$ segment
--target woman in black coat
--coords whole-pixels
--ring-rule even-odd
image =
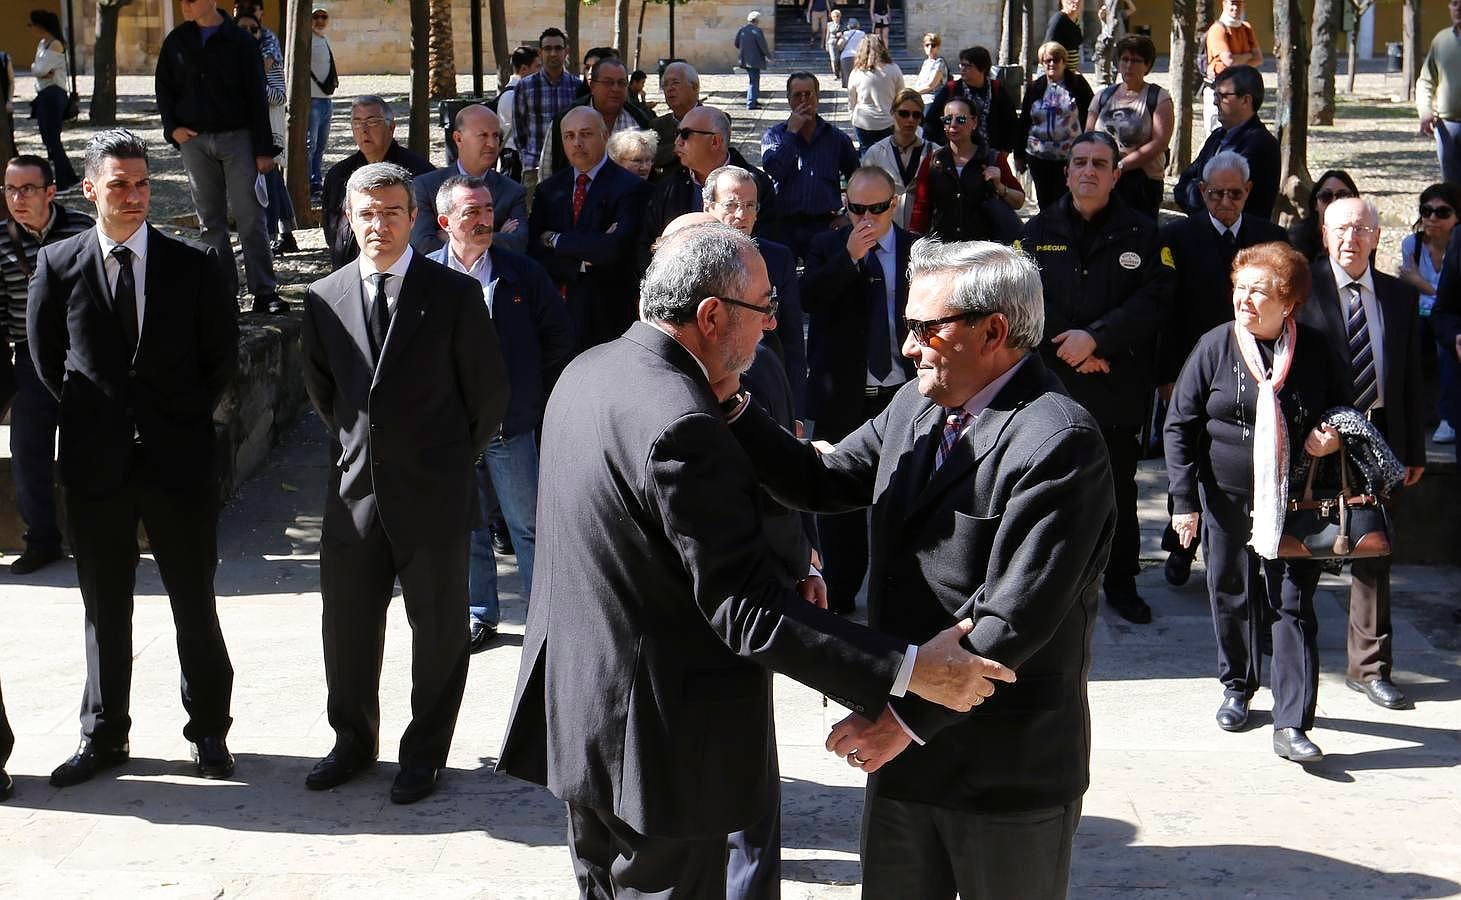
[[[1260,682],[1259,630],[1264,619],[1258,604],[1266,602],[1273,610],[1273,747],[1278,756],[1305,764],[1322,760],[1322,752],[1306,735],[1313,725],[1318,683],[1317,621],[1313,601],[1319,575],[1317,562],[1276,559],[1283,518],[1283,496],[1291,465],[1307,453],[1318,458],[1340,449],[1336,431],[1318,423],[1325,410],[1348,402],[1347,367],[1334,360],[1322,333],[1296,323],[1297,311],[1310,293],[1308,262],[1290,246],[1275,242],[1240,250],[1232,266],[1235,322],[1218,326],[1200,338],[1177,380],[1165,425],[1164,443],[1173,508],[1172,526],[1185,547],[1201,532],[1224,696],[1216,721],[1223,730],[1242,731],[1249,719],[1249,703]]]
[[[985,202],[1003,193],[998,166],[987,165],[987,147],[979,137],[977,106],[962,98],[954,98],[945,103],[943,119],[944,130],[948,143],[934,152],[926,176],[919,182],[909,226],[912,231],[945,241],[1002,240],[999,224],[985,208]]]

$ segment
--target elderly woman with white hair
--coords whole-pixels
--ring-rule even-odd
[[[633,129],[618,132],[610,136],[607,143],[607,154],[612,161],[642,179],[647,179],[653,168],[660,139],[656,132],[645,129]]]

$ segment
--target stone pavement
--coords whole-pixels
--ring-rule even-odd
[[[466,700],[441,791],[415,806],[393,806],[387,798],[397,743],[408,713],[409,632],[398,604],[392,612],[382,683],[383,761],[377,770],[333,792],[307,792],[302,778],[329,746],[319,635],[318,536],[326,471],[323,432],[306,416],[224,514],[218,580],[221,616],[237,673],[231,746],[239,757],[236,781],[207,782],[191,777],[176,690],[176,651],[166,599],[151,561],[140,567],[136,614],[133,759],[129,765],[64,792],[49,787],[45,776],[74,749],[83,668],[80,602],[70,564],[18,579],[0,572],[0,678],[18,742],[9,769],[17,780],[17,796],[0,806],[0,896],[281,897],[572,897],[563,808],[544,791],[492,772],[517,668],[525,610],[514,571],[504,577],[504,638],[473,660]],[[1215,728],[1214,650],[1200,565],[1188,587],[1169,589],[1155,564],[1155,529],[1161,515],[1158,472],[1143,473],[1146,542],[1153,564],[1140,579],[1157,619],[1137,628],[1103,613],[1094,641],[1092,781],[1075,852],[1072,897],[1436,897],[1461,895],[1461,826],[1456,799],[1461,791],[1461,630],[1449,624],[1459,594],[1457,569],[1408,569],[1397,573],[1396,679],[1419,703],[1413,712],[1385,712],[1343,687],[1344,594],[1331,579],[1320,599],[1323,670],[1315,738],[1330,756],[1308,772],[1270,752],[1266,690],[1254,702],[1260,726],[1236,736]],[[795,682],[779,678],[776,686],[785,836],[784,895],[790,898],[856,897],[861,775],[820,748],[825,733],[843,712]]]

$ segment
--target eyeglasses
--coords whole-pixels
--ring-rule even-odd
[[[971,116],[961,114],[959,115],[944,115],[941,120],[944,125],[956,124],[959,125],[964,125],[969,123]]]
[[[1423,205],[1419,207],[1419,216],[1422,218],[1429,218],[1433,217],[1437,219],[1444,220],[1452,218],[1455,213],[1453,209],[1447,206],[1439,206]]]
[[[1353,232],[1355,236],[1368,238],[1378,235],[1379,231],[1378,227],[1366,225],[1349,223],[1346,223],[1330,229],[1335,233],[1342,236],[1347,232]]]
[[[759,209],[759,205],[758,201],[748,201],[727,200],[723,201],[716,201],[716,205],[728,212],[733,213],[741,211],[750,212],[755,212]]]
[[[627,88],[629,84],[628,79],[607,79],[600,78],[594,79],[591,83],[612,88]]]
[[[1051,65],[1064,62],[1064,60],[1051,57],[1052,58],[1046,58],[1039,60],[1041,65]]]
[[[964,70],[976,68],[973,63],[965,62],[960,61],[959,66],[960,70]]]
[[[379,116],[372,116],[364,119],[358,119],[352,118],[350,122],[351,128],[371,128],[380,127],[386,124],[387,120],[383,117]]]
[[[1233,201],[1241,200],[1246,192],[1245,189],[1233,188],[1229,189],[1211,188],[1204,192],[1207,198],[1214,201],[1221,201],[1225,199]]]
[[[311,17],[313,21],[328,21],[330,16],[322,14],[318,14]]]
[[[967,312],[933,320],[920,320],[903,318],[903,323],[910,334],[918,344],[928,346],[935,330],[945,325],[962,321],[974,321],[992,313],[971,313]]]
[[[36,195],[45,191],[49,184],[35,185],[37,184],[29,184],[25,185],[4,185],[4,192],[8,197],[28,199]]]
[[[887,200],[870,204],[862,204],[849,201],[846,205],[847,211],[854,215],[861,215],[868,214],[879,215],[885,213],[893,204],[894,198],[890,197]]]
[[[922,110],[907,110],[901,109],[896,111],[896,115],[900,118],[921,121],[924,117]]]
[[[691,136],[696,134],[705,135],[714,135],[719,133],[714,131],[694,129],[687,127],[682,127],[675,132],[678,138],[686,141],[690,140]]]
[[[1327,204],[1336,200],[1356,198],[1357,194],[1346,189],[1334,190],[1329,190],[1325,189],[1318,192],[1315,196],[1318,201]]]
[[[773,294],[767,305],[761,306],[737,299],[723,296],[715,297],[722,302],[730,305],[747,309],[761,314],[769,318],[776,316],[779,309],[779,302],[773,289]]]
[[[1214,96],[1220,99],[1224,99],[1239,96],[1239,92],[1235,91],[1222,91],[1214,90]]]

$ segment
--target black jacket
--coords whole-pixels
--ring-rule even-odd
[[[347,181],[352,174],[368,162],[359,150],[329,168],[324,177],[321,210],[323,232],[329,252],[332,268],[338,268],[358,256],[359,250],[344,212]],[[420,176],[435,169],[431,163],[392,140],[383,161],[402,166],[414,176]]]
[[[991,152],[1012,152],[1019,144],[1018,116],[1015,102],[1001,80],[990,75],[985,85],[989,90],[989,108],[985,109],[984,100],[960,78],[952,78],[934,94],[924,124],[923,132],[925,139],[941,146],[946,143],[942,122],[945,104],[952,98],[974,98],[982,111],[982,129],[987,137]]]
[[[1045,300],[1045,330],[1041,348],[1046,365],[1058,374],[1072,396],[1090,410],[1102,427],[1140,425],[1153,387],[1153,354],[1157,335],[1169,310],[1174,273],[1170,262],[1163,253],[1155,221],[1127,206],[1114,192],[1107,206],[1088,226],[1075,211],[1068,193],[1053,207],[1029,220],[1017,247],[1032,256],[1040,268]],[[1057,357],[1051,338],[1070,329],[1087,330],[1096,341],[1095,355],[1109,362],[1110,373],[1081,374]]]
[[[204,46],[198,25],[186,21],[167,35],[160,48],[155,73],[155,92],[165,140],[177,147],[172,133],[180,125],[206,135],[239,130],[249,131],[255,156],[276,156],[283,150],[275,144],[269,120],[265,76],[257,42],[225,15],[222,24]]]
[[[664,173],[663,177],[650,182],[648,204],[639,236],[638,257],[640,272],[647,270],[651,255],[650,248],[670,222],[682,215],[703,209],[699,198],[702,188],[695,183],[689,170],[682,165]],[[774,214],[775,192],[772,180],[759,168],[749,163],[737,149],[733,147],[728,150],[727,165],[733,165],[749,171],[754,178],[758,189],[758,210],[755,235],[767,234]]]
[[[960,174],[955,164],[952,149],[940,146],[933,153],[927,173],[925,190],[930,215],[927,235],[944,241],[1001,240],[998,224],[985,209],[985,202],[995,197],[994,185],[984,177],[985,162],[973,158]]]
[[[1439,345],[1443,352],[1455,354],[1455,340],[1461,333],[1461,229],[1454,229],[1442,265],[1436,301],[1431,314],[1433,328]]]
[[[1229,140],[1227,128],[1219,128],[1210,135],[1196,160],[1183,171],[1174,190],[1174,197],[1179,206],[1190,215],[1202,213],[1205,209],[1200,187],[1204,166],[1221,150],[1232,150],[1244,158],[1250,166],[1250,180],[1253,186],[1243,211],[1245,215],[1271,221],[1279,190],[1280,150],[1276,139],[1255,115],[1235,129]]]

